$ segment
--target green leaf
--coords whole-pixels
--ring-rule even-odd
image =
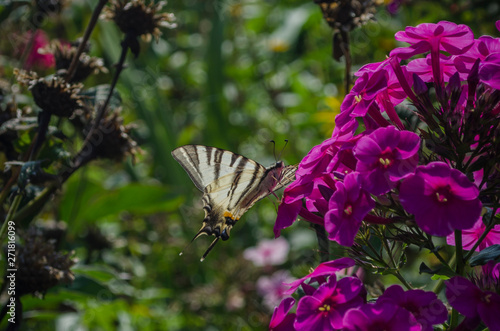
[[[164,186],[133,183],[116,189],[108,190],[92,180],[76,178],[68,183],[66,193],[61,204],[61,219],[66,220],[73,225],[68,229],[73,233],[78,233],[86,222],[95,222],[106,217],[115,216],[124,211],[128,211],[137,215],[147,215],[159,212],[167,212],[177,210],[184,198]]]
[[[444,275],[440,275],[436,274],[431,277],[432,280],[442,280],[444,281],[450,279],[451,277]]]
[[[183,200],[183,198],[161,186],[136,184],[134,183],[115,190],[108,191],[104,191],[99,195],[90,201],[90,205],[81,212],[80,217],[89,220],[97,220],[109,215],[116,214],[123,211],[127,211],[136,214],[149,214],[158,212],[175,210]]]
[[[99,104],[104,103],[109,93],[110,85],[106,84],[98,85],[98,86],[87,89],[79,94],[84,96],[86,101],[90,102],[94,107]],[[109,102],[109,107],[115,109],[113,108],[118,108],[121,104],[122,100],[120,94],[114,89],[113,93]]]
[[[79,275],[87,277],[92,279],[100,283],[105,283],[112,280],[117,278],[117,276],[113,269],[104,266],[88,265],[79,265],[72,268],[72,271],[76,274],[74,275]]]
[[[441,266],[434,270],[433,270],[429,267],[423,262],[422,262],[420,266],[419,271],[420,274],[425,273],[438,276],[444,276],[450,278],[454,276],[455,276],[455,272],[447,266]]]
[[[500,261],[500,244],[496,244],[488,247],[482,250],[479,254],[470,259],[470,264],[472,267],[480,265],[484,265],[490,261]]]

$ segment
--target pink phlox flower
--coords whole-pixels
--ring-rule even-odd
[[[341,106],[341,112],[348,112],[351,117],[364,117],[368,111],[371,104],[375,101],[375,97],[383,90],[387,88],[387,73],[384,69],[379,71],[371,72],[365,72],[361,77],[357,79],[353,87],[349,93],[345,98]]]
[[[415,59],[409,62],[407,66],[408,70],[413,73],[417,74],[424,82],[434,82],[434,75],[431,60],[431,56],[429,53],[425,58],[421,58]],[[444,82],[448,82],[451,76],[457,72],[456,65],[453,58],[444,54],[440,54],[440,59],[439,63],[440,67],[440,72],[442,72],[444,76]],[[467,79],[468,72],[466,73],[459,72],[460,79],[464,81]]]
[[[486,225],[482,222],[482,217],[480,217],[475,223],[472,228],[463,230],[462,233],[462,241],[463,249],[467,250],[471,250],[475,244],[479,239],[486,229]],[[487,235],[475,250],[478,251],[495,244],[500,244],[500,225],[495,225],[488,233]],[[454,232],[447,237],[447,243],[450,245],[455,246],[455,237]]]
[[[295,299],[290,297],[285,299],[280,303],[278,307],[275,308],[270,322],[269,329],[271,331],[294,331],[295,329],[293,325],[296,315],[295,313],[289,313],[293,307],[295,303]]]
[[[31,49],[26,60],[26,65],[25,63],[27,69],[33,68],[34,66],[38,66],[43,69],[47,69],[53,67],[55,64],[55,60],[53,54],[49,53],[40,53],[49,43],[49,39],[46,33],[42,30],[36,30],[33,44]],[[26,38],[28,41],[31,37],[32,31],[28,31]]]
[[[465,316],[470,320],[479,322],[481,321],[491,330],[500,330],[500,295],[496,293],[488,291],[483,291],[466,278],[458,276],[456,276],[445,282],[446,286],[446,296],[450,305],[460,313]]]
[[[457,56],[453,56],[453,60],[456,67],[459,72],[463,73],[468,74],[476,60],[484,61],[490,54],[500,53],[500,38],[494,38],[490,36],[482,36],[475,40],[474,44],[467,52]]]
[[[288,204],[306,197],[310,194],[314,186],[314,179],[324,173],[332,170],[331,164],[334,160],[339,149],[340,145],[337,139],[331,138],[312,148],[308,154],[304,157],[300,163],[296,172],[296,180],[285,189],[283,197],[283,201]]]
[[[294,223],[302,208],[302,200],[298,200],[287,203],[284,201],[279,205],[278,209],[277,218],[273,230],[276,239],[280,236],[282,230],[290,226]]]
[[[487,84],[491,87],[496,90],[500,89],[500,53],[495,53],[488,56],[482,63],[479,69],[479,76],[480,80]]]
[[[253,262],[255,266],[262,266],[279,265],[284,263],[287,259],[288,254],[289,250],[289,244],[287,240],[283,238],[278,238],[269,240],[265,239],[260,241],[256,247],[251,247],[246,249],[243,253],[244,258]]]
[[[377,330],[392,331],[419,331],[423,329],[410,312],[392,303],[384,302],[378,302],[374,304],[363,304],[360,308],[350,309],[344,317],[343,327],[343,331],[373,331]]]
[[[361,135],[354,137],[345,136],[327,139],[322,143],[312,148],[310,152],[306,155],[300,163],[296,175],[296,180],[292,183],[284,190],[282,202],[278,208],[278,213],[274,229],[275,237],[279,237],[281,230],[292,225],[296,219],[302,207],[302,199],[307,198],[311,195],[314,188],[316,179],[326,174],[339,170],[346,171],[345,162],[354,170],[356,160],[350,156],[352,148],[361,136]]]
[[[377,303],[388,302],[396,305],[410,312],[421,326],[423,331],[433,331],[433,325],[444,323],[447,319],[448,315],[447,309],[443,303],[437,297],[436,293],[420,290],[421,289],[404,291],[402,287],[398,285],[393,285],[385,290],[384,294],[377,299]]]
[[[352,267],[355,265],[355,261],[353,259],[346,257],[322,263],[315,268],[313,272],[312,272],[306,276],[291,283],[286,285],[290,286],[290,288],[285,294],[291,294],[295,292],[299,286],[303,285],[306,280],[311,279],[315,281],[321,277],[324,277],[334,275],[337,271]]]
[[[352,276],[357,278],[363,281],[365,277],[365,270],[361,267],[357,266],[354,266],[341,270],[335,272],[337,276],[337,278],[345,277],[346,276]]]
[[[335,117],[335,126],[332,134],[332,138],[337,138],[346,136],[351,137],[354,135],[359,125],[359,124],[355,117],[352,117],[349,109],[345,109],[347,110],[343,111]],[[345,98],[344,101],[345,103]]]
[[[324,331],[341,329],[343,325],[343,317],[346,311],[352,308],[361,306],[365,301],[363,284],[359,279],[352,277],[346,277],[337,281],[334,274],[326,282],[319,286],[317,290],[311,295],[307,295],[301,298],[298,303],[294,326],[298,330]]]
[[[399,80],[394,71],[393,67],[389,65],[385,67],[385,69],[388,75],[387,84],[387,91],[382,91],[382,95],[387,94],[391,103],[395,106],[399,104],[407,98],[406,94],[402,88]],[[404,79],[407,81],[410,86],[413,85],[413,80],[412,75],[409,71],[407,66],[401,66],[404,75]],[[381,103],[378,97],[377,98],[377,102]]]
[[[403,0],[393,0],[389,2],[386,6],[388,12],[393,15],[397,14],[398,11],[402,4]]]
[[[363,76],[364,73],[373,73],[378,71],[383,70],[388,66],[390,66],[389,62],[391,58],[386,58],[384,61],[371,63],[366,64],[362,66],[359,70],[354,73],[354,76],[359,77]]]
[[[291,276],[290,272],[287,270],[279,270],[274,273],[270,276],[261,276],[257,281],[256,285],[257,291],[263,298],[264,305],[271,309],[277,306],[280,302],[286,295],[285,294],[288,288],[287,284],[295,280],[295,278]]]
[[[314,180],[314,187],[310,195],[306,199],[306,207],[310,212],[314,212],[318,213],[323,216],[327,213],[328,209],[329,200],[335,189],[335,185],[337,181],[333,173],[326,173],[319,177]]]
[[[372,194],[378,195],[386,193],[395,187],[396,182],[407,175],[414,172],[418,162],[418,152],[420,145],[420,139],[418,135],[409,131],[400,131],[392,126],[383,128],[379,128],[359,140],[353,150],[354,155],[358,161],[356,169],[359,173],[365,189]]]
[[[432,23],[422,23],[415,27],[406,27],[405,31],[400,31],[395,34],[395,40],[409,43],[411,47],[405,47],[397,48],[390,52],[390,56],[397,56],[401,59],[404,60],[416,55],[425,53],[429,51],[436,52],[443,50],[452,55],[458,55],[467,51],[474,44],[474,36],[472,30],[466,25],[462,24],[458,25],[454,23],[445,21],[441,21],[436,24]]]
[[[484,176],[484,169],[480,169],[474,172],[473,173],[473,179],[476,186],[480,187],[481,184],[483,180]]]
[[[399,199],[406,211],[414,215],[417,225],[428,234],[436,236],[447,236],[455,230],[462,230],[471,228],[480,216],[482,205],[478,198],[479,190],[463,173],[442,162],[433,162],[425,166],[418,166],[415,173],[410,175],[401,182]]]
[[[436,24],[430,23],[425,23],[421,24],[416,27],[408,27],[403,31],[396,32],[395,39],[402,41],[412,44],[411,46],[393,49],[390,54],[391,57],[397,57],[402,60],[407,59],[415,55],[424,53],[430,50],[433,79],[438,97],[442,97],[443,72],[441,72],[440,59],[440,51],[443,50],[447,52],[451,55],[458,55],[467,51],[474,44],[474,38],[471,28],[465,25],[457,25],[451,22],[441,21]]]
[[[381,101],[381,98],[388,96],[391,103],[397,105],[407,98],[406,94],[402,88],[398,78],[394,71],[393,67],[390,64],[391,58],[387,58],[387,59],[381,62],[371,63],[365,65],[358,70],[354,75],[358,77],[362,76],[366,73],[372,75],[376,72],[383,71],[387,72],[387,93],[383,90],[381,91],[382,93],[377,94],[377,100],[380,105]],[[405,80],[409,82],[410,85],[412,85],[412,75],[408,71],[405,66],[401,66],[404,76]]]
[[[280,236],[281,230],[292,225],[295,221],[302,207],[302,200],[310,195],[314,187],[314,179],[327,171],[338,150],[336,146],[337,138],[331,138],[312,148],[306,156],[301,160],[295,175],[297,179],[293,182],[284,190],[282,202],[278,208],[278,213],[274,228],[274,233],[276,238]]]
[[[356,235],[363,219],[375,206],[375,203],[368,192],[361,187],[361,182],[358,173],[351,173],[346,176],[343,182],[337,182],[336,186],[336,190],[331,197],[329,203],[329,210],[325,216],[325,229],[328,233],[328,238],[335,241],[344,246],[352,246]]]

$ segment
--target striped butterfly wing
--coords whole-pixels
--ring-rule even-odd
[[[296,166],[283,167],[282,162],[278,162],[273,166],[266,168],[254,161],[234,153],[212,147],[197,145],[187,145],[175,149],[172,153],[173,157],[183,166],[197,188],[204,192],[202,200],[204,205],[205,217],[201,228],[192,241],[205,234],[212,235],[216,237],[203,256],[202,261],[219,239],[227,240],[232,227],[239,219],[254,203],[294,180]]]

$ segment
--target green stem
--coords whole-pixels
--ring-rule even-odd
[[[66,81],[71,82],[78,65],[78,63],[80,56],[83,52],[92,32],[95,26],[98,21],[100,13],[106,4],[108,0],[100,0],[93,12],[91,19],[87,27],[81,42],[74,56],[66,74]]]
[[[345,58],[345,79],[344,81],[345,95],[349,94],[350,90],[351,80],[351,71],[352,61],[350,49],[350,43],[349,32],[347,31],[343,31],[343,29],[340,33],[342,36],[341,48],[344,56]]]
[[[36,197],[36,198],[32,200],[18,212],[13,216],[13,220],[16,224],[31,215],[39,211],[49,199],[53,193],[57,190],[57,185],[54,184],[44,189],[41,194]]]
[[[408,290],[412,290],[413,288],[405,279],[400,273],[399,270],[396,269],[394,273],[394,274],[407,289]]]
[[[0,243],[3,242],[3,238],[6,232],[8,227],[8,223],[11,222],[19,206],[22,199],[22,194],[18,191],[16,194],[14,199],[9,210],[5,220],[0,230]]]
[[[31,31],[28,43],[27,44],[23,51],[23,52],[20,58],[20,63],[22,68],[25,69],[26,69],[26,61],[33,47],[38,27],[36,26],[35,25],[35,29],[31,30]]]
[[[440,278],[434,287],[433,291],[434,293],[439,294],[443,288],[444,284],[444,280],[441,278]],[[449,264],[450,269],[453,269],[454,265],[455,267],[456,259],[456,254],[454,254],[450,260],[448,266]]]
[[[326,236],[326,233],[323,226],[318,224],[314,223],[310,225],[315,229],[318,242],[320,258],[321,262],[325,262],[329,260],[330,259],[329,252],[329,242]]]
[[[455,230],[456,260],[457,265],[456,266],[456,273],[461,276],[463,272],[464,268],[464,262],[462,244],[462,231],[460,230]]]
[[[91,138],[94,133],[98,130],[100,121],[103,119],[106,113],[107,107],[110,101],[117,83],[120,74],[124,68],[124,64],[129,46],[129,38],[135,38],[135,37],[127,35],[121,44],[122,46],[122,50],[120,58],[118,64],[116,65],[116,69],[110,88],[109,92],[106,99],[103,104],[100,105],[98,112],[93,122],[92,126],[87,135],[80,151],[75,159],[78,160],[81,158],[81,154],[86,148],[89,143]],[[79,167],[78,163],[76,167]]]
[[[377,257],[378,261],[384,264],[385,264],[385,266],[389,268],[389,265],[384,261],[382,257],[373,246],[369,241],[370,240],[366,240],[365,242],[366,244],[371,250],[375,255]]]
[[[393,264],[393,269],[392,274],[397,277],[400,281],[408,290],[413,289],[413,288],[405,279],[401,274],[397,267],[397,266],[389,249],[388,244],[384,241],[386,240],[382,240],[382,243],[391,259],[391,263]],[[382,257],[375,249],[371,244],[369,241],[366,241],[367,244],[371,249],[378,257],[379,261],[384,263],[388,269],[392,268],[384,261]]]
[[[397,266],[391,251],[388,243],[386,239],[384,238],[382,241],[382,243],[391,261],[393,267],[396,268],[397,268]]]
[[[449,266],[446,260],[444,260],[444,258],[440,255],[438,251],[434,251],[432,252],[440,262],[444,265],[449,267]]]
[[[458,313],[459,312],[454,309],[452,309],[451,317],[450,321],[450,325],[449,330],[454,330],[458,324],[458,317],[459,317]]]

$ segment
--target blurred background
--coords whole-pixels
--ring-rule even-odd
[[[203,263],[198,260],[213,239],[202,236],[178,256],[199,229],[203,218],[201,194],[170,154],[174,148],[187,144],[201,144],[231,150],[267,166],[274,164],[272,138],[278,151],[290,140],[281,157],[288,164],[297,164],[311,148],[330,136],[344,95],[344,63],[332,60],[332,30],[325,21],[318,5],[306,0],[186,0],[168,2],[163,11],[175,13],[177,29],[164,29],[159,42],[141,42],[141,52],[136,59],[130,53],[117,85],[125,124],[134,123],[131,135],[143,151],[134,163],[130,157],[121,163],[98,160],[74,173],[50,203],[31,222],[37,226],[61,228],[64,233],[58,247],[61,251],[73,251],[78,261],[72,268],[75,278],[72,284],[55,286],[42,297],[23,295],[23,330],[263,330],[267,328],[274,306],[279,303],[283,289],[278,285],[284,280],[302,277],[319,262],[316,234],[309,225],[298,222],[282,232],[282,240],[272,242],[277,201],[274,197],[262,200],[244,215],[232,231],[230,239],[217,245]],[[374,11],[374,20],[351,33],[352,73],[366,63],[382,61],[395,46],[394,33],[409,25],[446,20],[469,25],[477,36],[484,34],[499,36],[493,24],[499,16],[500,5],[493,1],[381,1]],[[19,64],[16,49],[26,30],[24,20],[32,5],[30,1],[4,2],[0,4],[0,74],[3,80],[16,85],[11,73]],[[60,15],[51,15],[40,27],[39,47],[54,39],[70,41],[82,36],[97,0],[65,2]],[[113,22],[100,20],[91,37],[91,55],[103,58],[109,72],[90,77],[85,83],[86,87],[109,83],[120,54],[122,34]],[[55,73],[51,63],[35,55],[29,67],[41,76]],[[30,104],[29,93],[21,89],[17,102]]]

